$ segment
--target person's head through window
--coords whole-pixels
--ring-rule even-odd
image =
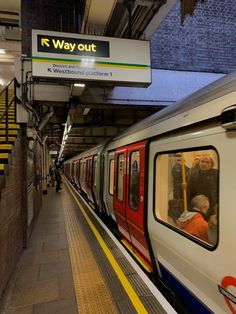
[[[195,167],[199,167],[200,162],[201,158],[198,156],[197,155],[194,159],[194,165]]]
[[[202,157],[200,161],[199,166],[202,171],[207,171],[213,168],[214,167],[214,163],[213,159],[209,156],[205,156],[203,157]]]
[[[191,201],[190,205],[191,209],[192,210],[197,211],[203,214],[204,215],[206,215],[208,211],[209,207],[209,198],[204,195],[196,195]]]

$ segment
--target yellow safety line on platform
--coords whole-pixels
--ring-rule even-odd
[[[79,202],[76,196],[73,191],[68,184],[66,180],[64,180],[69,190],[78,206],[85,218],[87,222],[94,234],[112,266],[118,277],[121,283],[130,299],[137,312],[137,313],[141,313],[143,314],[148,313],[146,309],[140,300],[140,299],[136,293],[132,286],[127,279],[125,275],[116,261],[114,257],[107,246],[92,222]]]
[[[110,292],[96,262],[92,251],[84,233],[81,229],[81,224],[77,217],[78,207],[75,208],[70,195],[67,193],[62,199],[63,208],[64,210],[66,231],[68,243],[74,283],[75,294],[77,302],[78,313],[83,314],[103,313],[118,314],[117,309],[111,297]]]

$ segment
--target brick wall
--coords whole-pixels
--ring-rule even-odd
[[[13,271],[19,255],[23,246],[23,234],[22,211],[22,171],[23,159],[22,136],[18,135],[10,161],[7,173],[0,187],[0,297],[1,297],[12,272]]]
[[[81,22],[81,17],[83,13],[84,7],[84,1],[70,0],[63,1],[61,0],[21,0],[21,16],[22,38],[22,53],[27,55],[29,58],[31,55],[31,29],[37,29],[54,31],[63,32],[78,32]]]
[[[31,178],[34,182],[33,195],[33,208],[32,219],[29,225],[27,214],[29,215],[27,201],[27,151],[27,139],[25,135],[26,130],[22,127],[14,144],[14,146],[6,173],[0,181],[0,300],[3,295],[5,289],[12,273],[14,270],[20,254],[21,254],[22,248],[27,246],[27,242],[30,236],[42,206],[42,184],[41,179],[42,159],[41,145],[35,140],[33,153],[34,167],[34,171]],[[35,180],[36,176],[40,179]]]
[[[236,0],[209,0],[205,3],[198,2],[193,17],[187,16],[183,26],[181,26],[180,15],[180,0],[178,0],[175,6],[154,34],[151,39],[152,67],[160,69],[195,71],[227,73],[236,70],[236,37],[235,25]]]

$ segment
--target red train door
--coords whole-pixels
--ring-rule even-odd
[[[152,270],[152,265],[147,243],[145,232],[144,197],[145,162],[145,153],[147,141],[142,141],[117,150],[115,156],[115,184],[116,186],[114,196],[114,207],[119,229],[124,238],[129,243],[125,243],[148,271]],[[121,191],[120,190],[122,181],[121,179],[123,173],[123,183],[124,192],[123,194],[124,198],[121,202],[120,199]],[[122,168],[121,161],[124,165],[124,171]]]
[[[123,238],[124,237],[130,244],[131,240],[126,219],[126,211],[125,213],[126,205],[126,174],[127,168],[126,170],[127,149],[125,146],[124,148],[120,148],[116,150],[115,155],[115,163],[114,167],[115,171],[114,182],[114,210],[119,230]]]

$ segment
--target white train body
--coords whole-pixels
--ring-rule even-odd
[[[105,145],[89,151],[72,159],[80,160],[92,155],[97,159],[95,170],[97,174],[93,178],[93,188],[99,186],[100,192],[94,192],[95,200],[99,210],[116,222],[122,238],[132,246],[135,251],[158,277],[181,299],[191,313],[236,313],[236,246],[234,240],[236,236],[236,214],[235,205],[236,181],[235,177],[236,171],[236,111],[234,107],[236,103],[236,73],[233,73],[200,90],[177,104],[158,113],[131,127]],[[214,200],[210,196],[211,189],[206,186],[206,195],[217,219],[214,242],[204,240],[179,228],[179,218],[174,218],[170,214],[170,207],[173,199],[179,201],[175,194],[175,188],[172,174],[176,161],[180,157],[182,176],[187,178],[187,186],[182,182],[181,189],[187,191],[194,166],[193,160],[197,155],[200,159],[211,158],[214,162],[214,171],[217,175],[214,188],[217,193]],[[137,206],[133,204],[131,192],[133,169],[132,158],[138,161],[139,183]],[[184,211],[189,210],[189,199],[181,194],[181,202]],[[122,190],[118,189],[119,180],[123,180]],[[120,193],[124,194],[124,202],[120,200]],[[65,173],[70,179],[72,175]]]

